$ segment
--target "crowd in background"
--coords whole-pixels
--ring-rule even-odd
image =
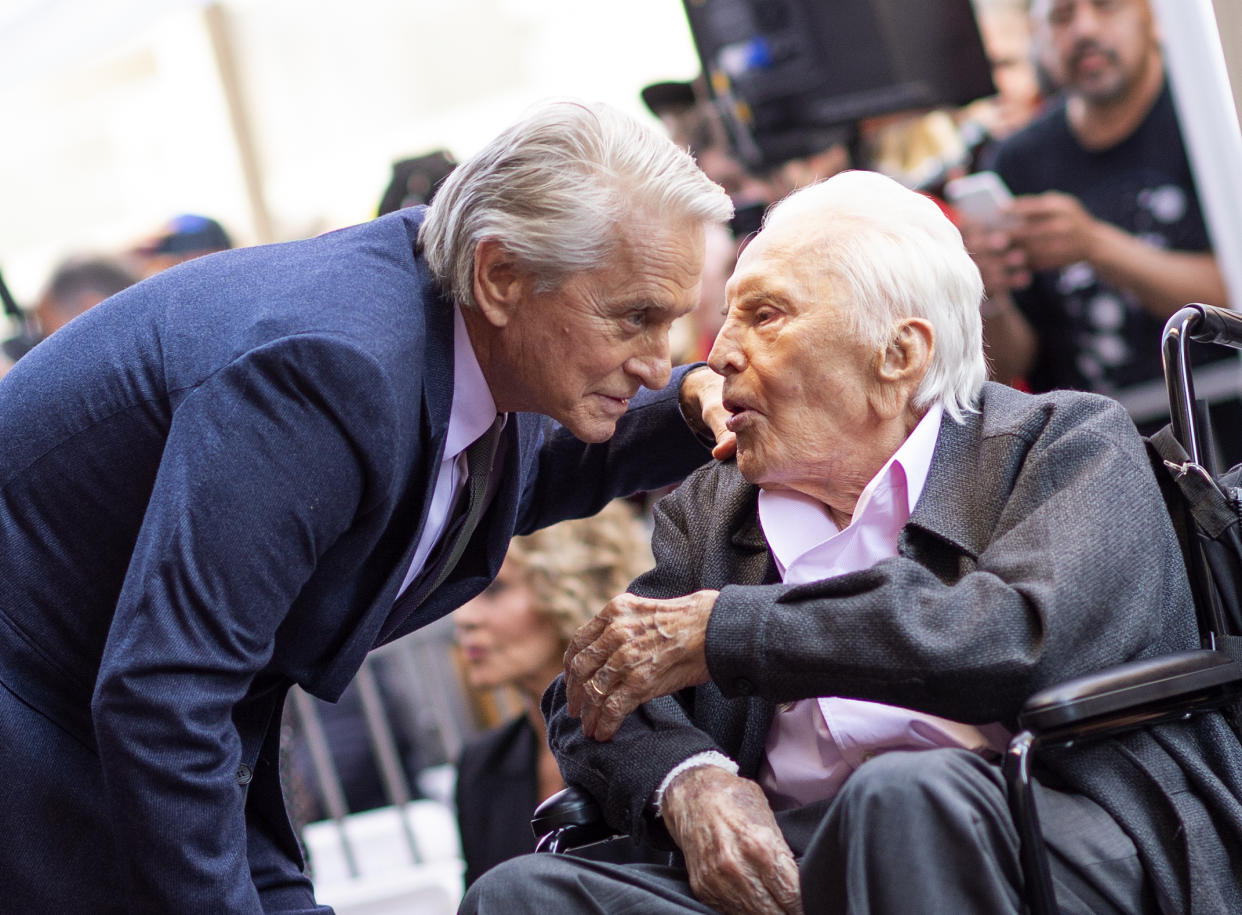
[[[36,302],[24,312],[11,305],[18,332],[0,343],[0,375],[39,342],[96,304],[136,282],[189,259],[233,248],[232,239],[220,223],[212,218],[197,214],[178,214],[148,236],[114,253],[82,253],[70,255],[55,267]]]

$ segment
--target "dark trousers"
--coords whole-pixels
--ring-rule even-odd
[[[1018,913],[1021,882],[1017,837],[1008,811],[1003,780],[997,767],[964,750],[887,753],[867,762],[851,777],[805,843],[802,836],[789,836],[791,847],[806,849],[799,862],[806,913]],[[516,858],[485,874],[464,898],[460,912],[487,915],[528,912],[656,913],[713,912],[693,898],[683,869],[650,865],[611,865],[546,854]],[[1156,911],[1132,842],[1098,805],[1083,797],[1037,786],[1037,797],[1060,908],[1071,913],[1143,913]]]

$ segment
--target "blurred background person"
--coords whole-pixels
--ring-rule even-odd
[[[151,276],[179,263],[208,254],[231,249],[234,245],[231,237],[217,220],[200,214],[188,213],[175,216],[151,236],[134,247],[129,255],[141,277]]]
[[[1043,115],[999,145],[993,167],[1016,197],[1000,225],[964,227],[967,242],[988,286],[984,328],[994,375],[1001,381],[1023,380],[1036,392],[1066,388],[1104,393],[1123,401],[1144,433],[1168,422],[1159,344],[1165,320],[1189,301],[1228,306],[1224,282],[1212,249],[1166,76],[1155,19],[1146,0],[1032,0],[1030,11],[1037,58],[1062,93]],[[1235,356],[1225,353],[1222,373],[1196,373],[1196,392],[1214,402],[1210,416],[1216,428],[1236,430],[1242,423]],[[1242,442],[1219,441],[1229,465],[1242,458]]]
[[[880,172],[909,188],[917,189],[938,195],[948,177],[963,171],[971,153],[951,111],[946,109],[899,112],[862,119],[859,123],[858,149],[861,167]]]
[[[867,116],[837,127],[801,127],[788,148],[815,151],[769,161],[761,171],[748,167],[740,157],[702,75],[693,82],[660,82],[642,89],[643,101],[679,145],[689,146],[704,171],[728,192],[735,205],[734,232],[740,241],[757,229],[766,208],[789,193],[851,167],[880,171],[906,186],[940,197],[945,181],[973,170],[1001,140],[1027,124],[1040,111],[1044,86],[1037,68],[1025,0],[973,0],[973,10],[996,92],[962,107],[919,108]]]
[[[694,81],[664,81],[645,86],[639,94],[649,111],[659,119],[673,142],[690,151],[705,174],[726,191],[734,205],[735,214],[730,223],[730,231],[738,242],[758,229],[764,210],[786,192],[780,182],[770,175],[758,174],[743,163],[734,150],[726,129],[700,78]]]
[[[456,800],[467,886],[491,866],[535,849],[529,818],[539,802],[565,786],[546,740],[545,724],[539,705],[544,690],[562,669],[562,657],[575,631],[652,563],[647,526],[628,504],[621,500],[608,505],[595,517],[565,522],[513,540],[498,576],[483,593],[453,613],[466,682],[475,690],[513,689],[526,711],[465,746],[459,761]],[[667,860],[667,853],[644,850],[627,839],[584,850],[585,856],[609,861]]]
[[[941,197],[945,181],[988,165],[999,143],[1025,126],[1040,112],[1048,80],[1037,65],[1026,0],[973,0],[975,16],[996,92],[960,108],[898,113],[863,119],[859,124],[860,166],[880,171],[908,186]]]
[[[456,161],[447,150],[438,149],[416,156],[397,160],[392,165],[391,179],[381,198],[376,215],[381,216],[404,207],[430,204],[439,186],[457,165]]]
[[[1049,78],[1038,66],[1027,12],[1028,0],[975,0],[976,17],[997,93],[967,105],[958,112],[957,121],[963,139],[971,152],[971,169],[988,166],[997,144],[1026,126],[1042,109],[1044,98],[1051,88]]]
[[[136,282],[139,277],[116,259],[97,255],[80,255],[67,258],[56,268],[30,314],[23,316],[17,334],[0,344],[0,375],[35,345],[79,315],[110,296]]]

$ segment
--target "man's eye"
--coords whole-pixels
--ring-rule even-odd
[[[774,309],[766,308],[760,308],[754,314],[754,322],[757,324],[764,324],[775,318],[777,313]]]
[[[641,311],[628,313],[624,319],[628,326],[634,329],[640,329],[644,327],[646,323],[646,313]]]

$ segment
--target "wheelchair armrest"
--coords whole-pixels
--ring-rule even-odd
[[[1202,649],[1126,663],[1095,674],[1073,679],[1041,691],[1028,699],[1019,715],[1019,725],[1037,735],[1055,731],[1090,730],[1141,723],[1159,715],[1217,706],[1242,695],[1242,665],[1222,652]]]
[[[531,826],[537,840],[537,851],[561,852],[601,842],[620,835],[608,825],[599,806],[593,798],[576,787],[570,786],[550,796],[537,807],[532,817]]]
[[[1223,652],[1201,649],[1126,663],[1095,674],[1067,681],[1039,692],[1028,699],[1018,716],[1019,730],[1012,739],[1003,760],[1009,803],[1020,839],[1020,854],[1025,881],[1024,896],[1028,911],[1042,913],[1059,912],[1032,789],[1032,767],[1035,754],[1040,746],[1066,747],[1083,740],[1113,734],[1151,724],[1180,719],[1197,712],[1221,708],[1242,699],[1242,665]]]

